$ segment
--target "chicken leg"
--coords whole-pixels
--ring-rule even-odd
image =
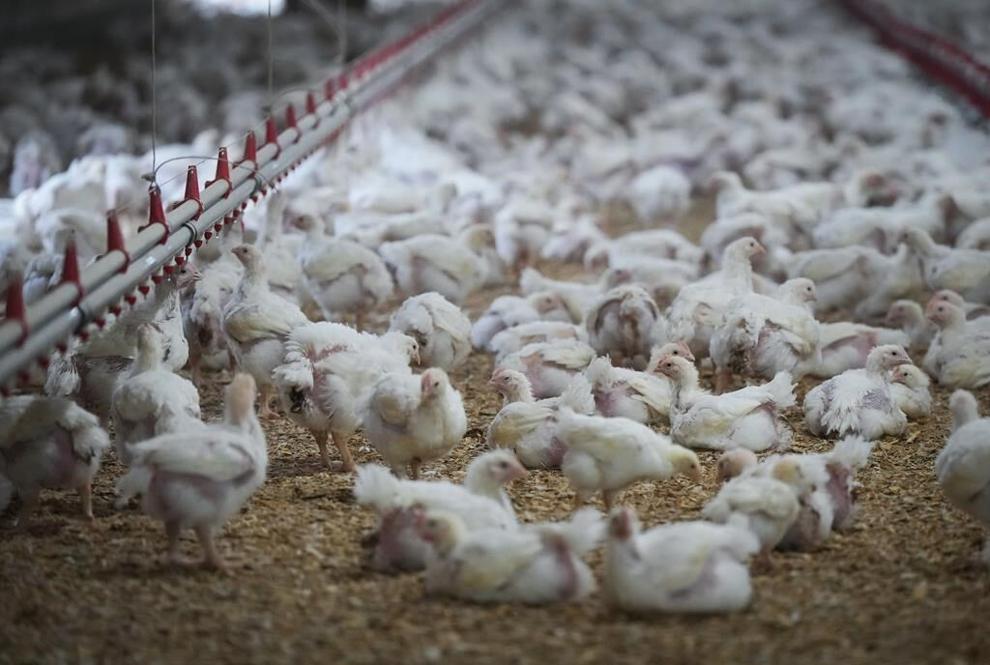
[[[194,529],[203,551],[204,555],[203,566],[210,569],[222,572],[226,572],[226,567],[222,559],[216,549],[212,529],[208,526],[199,526]]]
[[[166,561],[171,565],[179,565],[182,563],[179,552],[179,544],[180,526],[178,522],[170,521],[165,523],[165,527],[167,542]]]
[[[258,416],[261,418],[269,419],[277,417],[277,413],[271,406],[272,391],[272,386],[268,385],[263,385],[259,387],[259,407]]]
[[[320,456],[325,467],[329,469],[332,467],[328,449],[328,439],[329,433],[326,431],[311,430],[311,433],[319,448]]]
[[[82,511],[84,518],[91,523],[95,522],[95,520],[92,508],[92,487],[90,482],[86,482],[78,489],[79,493]]]
[[[348,435],[338,432],[331,435],[334,443],[337,448],[341,458],[341,470],[344,472],[353,472],[356,468],[354,462],[348,443]]]

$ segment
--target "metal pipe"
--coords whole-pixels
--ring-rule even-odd
[[[342,129],[359,113],[372,105],[403,81],[410,72],[435,55],[476,24],[498,5],[494,0],[466,0],[453,9],[444,11],[445,23],[418,36],[402,49],[387,45],[367,56],[374,65],[365,70],[363,59],[346,70],[349,84],[332,98],[317,105],[316,114],[300,117],[295,128],[286,128],[277,135],[277,145],[266,143],[258,148],[254,162],[230,163],[230,189],[226,181],[217,181],[200,191],[202,207],[193,201],[186,201],[165,215],[168,234],[163,224],[151,224],[138,233],[128,244],[127,251],[131,262],[124,273],[125,259],[121,252],[109,252],[85,269],[80,279],[85,295],[76,305],[78,294],[74,284],[66,284],[55,288],[29,308],[26,317],[30,333],[18,347],[22,331],[19,321],[0,322],[0,385],[4,385],[19,372],[76,332],[172,261],[207,230],[280,177],[291,171],[296,163],[316,150]],[[254,136],[265,136],[264,125]]]

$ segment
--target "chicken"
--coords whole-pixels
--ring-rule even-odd
[[[751,386],[719,395],[713,395],[699,387],[697,369],[688,359],[669,354],[659,359],[656,370],[670,378],[673,384],[673,396],[671,412],[671,436],[675,442],[685,446],[723,450],[740,447],[760,452],[769,448],[784,449],[790,444],[792,433],[782,416],[783,409],[793,406],[795,402],[791,377],[787,372],[779,372],[770,383],[760,386]]]
[[[850,246],[839,249],[819,249],[795,253],[787,261],[787,276],[791,279],[801,277],[813,280],[816,287],[816,312],[827,312],[852,308],[869,295],[871,288],[881,279],[886,263],[885,257],[874,249],[858,246]]]
[[[619,492],[639,480],[667,480],[678,474],[685,475],[696,481],[700,480],[701,467],[697,457],[693,452],[671,442],[668,437],[634,421],[623,418],[607,418],[577,414],[572,410],[564,408],[560,410],[557,436],[567,449],[561,464],[562,472],[576,491],[576,505],[584,504],[597,491],[601,490],[606,508],[611,508]]]
[[[645,424],[669,418],[672,396],[672,385],[666,377],[659,376],[649,370],[655,368],[660,358],[669,353],[693,359],[690,349],[682,343],[670,343],[653,351],[647,372],[613,367],[608,357],[597,357],[583,373],[591,385],[598,414],[607,417],[623,417]]]
[[[704,250],[689,241],[679,232],[669,229],[656,229],[645,231],[639,231],[625,234],[617,238],[603,241],[588,248],[584,258],[585,267],[591,270],[608,268],[614,263],[622,263],[617,259],[631,255],[645,256],[653,258],[672,259],[696,266],[700,264],[704,256]]]
[[[491,338],[487,346],[495,355],[496,363],[504,357],[519,350],[528,344],[561,340],[577,340],[584,341],[586,336],[583,328],[569,323],[554,321],[533,321],[533,322],[516,325],[501,331]]]
[[[572,323],[571,312],[564,302],[555,294],[548,292],[536,292],[525,297],[513,296],[501,296],[495,299],[473,324],[471,334],[472,345],[479,349],[492,350],[489,344],[493,337],[500,332],[519,325],[540,321]]]
[[[390,332],[380,337],[358,331],[339,323],[319,322],[299,326],[290,333],[285,343],[286,352],[282,363],[274,369],[272,376],[284,411],[293,422],[309,430],[317,444],[324,467],[333,468],[329,455],[328,443],[332,442],[337,448],[341,458],[340,469],[346,472],[354,471],[354,464],[347,441],[361,424],[360,412],[368,391],[386,374],[411,376],[410,362],[419,362],[418,347],[416,341],[398,332]]]
[[[503,407],[491,422],[486,433],[486,441],[490,448],[511,448],[527,468],[559,468],[567,447],[556,435],[559,413],[561,409],[568,408],[585,415],[594,414],[595,406],[590,384],[581,375],[577,376],[559,397],[537,401],[533,398],[531,387],[525,376],[513,370],[495,370],[490,383],[505,399]]]
[[[870,287],[866,296],[855,306],[853,313],[856,320],[867,322],[880,322],[894,302],[903,299],[921,299],[928,289],[922,270],[922,263],[916,252],[902,243],[895,254],[882,259],[883,265],[878,272],[878,276],[866,282]]]
[[[962,309],[966,315],[967,320],[977,319],[990,316],[990,305],[979,303],[967,302],[957,293],[947,289],[943,289],[933,294],[931,300],[943,300]]]
[[[540,604],[581,600],[595,589],[594,576],[581,558],[595,547],[601,538],[601,518],[598,512],[587,508],[575,514],[569,522],[534,525],[528,528],[509,531],[493,529],[467,530],[460,517],[452,513],[429,511],[422,514],[417,528],[421,537],[432,545],[435,555],[428,564],[425,581],[427,594],[450,596],[481,603],[508,602]]]
[[[572,321],[577,322],[581,321],[586,311],[591,308],[602,295],[602,285],[550,279],[544,276],[534,268],[527,268],[522,271],[519,281],[520,290],[525,297],[540,293],[553,295],[564,305]]]
[[[903,239],[917,254],[921,260],[923,277],[930,290],[948,289],[956,292],[965,299],[981,303],[990,303],[990,252],[968,249],[956,249],[941,245],[937,245],[930,235],[919,229],[910,228],[904,231]]]
[[[746,529],[700,521],[683,522],[665,525],[641,532],[639,522],[632,510],[620,507],[610,514],[606,544],[603,589],[610,604],[627,611],[638,612],[654,611],[704,613],[739,611],[750,603],[752,592],[748,561],[761,548],[757,538]]]
[[[590,346],[601,355],[608,354],[616,364],[627,365],[641,369],[645,368],[653,345],[666,343],[666,324],[653,300],[645,290],[635,285],[623,285],[610,290],[594,303],[586,313],[585,321]]]
[[[932,299],[926,309],[928,319],[938,327],[938,333],[932,341],[923,361],[923,367],[942,385],[952,388],[975,388],[990,384],[990,318],[983,318],[967,321],[963,310],[947,301]]]
[[[875,348],[869,353],[865,368],[849,370],[820,384],[807,393],[803,405],[806,425],[809,431],[816,436],[843,436],[850,433],[859,434],[868,440],[873,440],[885,435],[902,433],[906,425],[906,417],[896,404],[890,389],[889,370],[904,364],[910,364],[911,360],[902,347],[894,345],[882,345]]]
[[[204,425],[192,430],[161,435],[131,447],[132,461],[130,469],[116,484],[120,495],[119,504],[141,494],[143,510],[150,516],[164,523],[167,540],[167,561],[180,564],[179,537],[182,530],[194,529],[204,553],[204,565],[221,571],[225,566],[214,542],[215,532],[238,512],[265,480],[268,460],[265,437],[254,411],[256,392],[255,382],[249,374],[237,374],[227,388],[225,396],[225,415],[223,423]]]
[[[596,356],[595,350],[581,341],[564,339],[526,345],[521,349],[504,357],[498,362],[497,369],[510,369],[523,373],[530,382],[533,394],[538,399],[559,396],[571,382],[574,376],[584,371]]]
[[[981,557],[984,564],[990,567],[990,418],[981,418],[976,398],[968,391],[958,390],[951,395],[950,404],[953,419],[952,431],[935,462],[935,474],[945,496],[954,506],[972,516],[988,531]]]
[[[723,171],[715,174],[710,181],[717,191],[716,202],[717,218],[725,218],[747,213],[759,213],[787,229],[793,234],[812,227],[820,218],[820,211],[801,191],[796,195],[785,188],[762,192],[746,190],[737,174]]]
[[[679,169],[664,165],[659,165],[639,173],[629,184],[628,196],[641,223],[651,225],[659,221],[675,221],[685,213],[690,205],[691,183]]]
[[[517,272],[537,258],[541,249],[548,241],[555,211],[543,202],[526,197],[509,202],[494,215],[492,222],[497,252],[503,262]]]
[[[712,335],[723,320],[725,310],[733,298],[753,292],[753,280],[751,258],[766,251],[754,238],[745,237],[735,241],[726,248],[723,258],[721,270],[700,281],[684,287],[677,295],[668,312],[668,335],[670,340],[685,342],[697,358],[707,357]]]
[[[797,519],[801,508],[799,500],[808,490],[805,485],[808,481],[804,476],[799,465],[788,457],[776,462],[768,477],[749,475],[734,478],[728,481],[714,498],[706,504],[702,512],[704,518],[720,524],[728,524],[747,529],[759,539],[761,556],[765,558],[783,539]]]
[[[381,257],[373,251],[358,243],[343,239],[326,237],[323,223],[310,214],[299,216],[296,223],[306,234],[305,240],[299,247],[298,260],[301,270],[301,284],[305,294],[317,304],[326,320],[336,320],[343,314],[355,314],[357,328],[362,329],[365,314],[382,304],[392,296],[393,288],[392,278]]]
[[[417,510],[442,511],[457,515],[468,529],[491,529],[512,530],[518,525],[513,511],[503,488],[514,480],[525,476],[527,472],[508,451],[500,450],[482,454],[470,462],[462,485],[444,481],[400,480],[384,467],[376,465],[363,465],[358,469],[354,486],[354,494],[359,504],[373,507],[380,519],[373,535],[372,566],[377,570],[387,571],[400,570],[407,571],[424,569],[428,560],[429,545],[420,538],[415,528]]]
[[[891,304],[885,319],[886,325],[900,328],[908,337],[909,343],[904,347],[916,351],[927,350],[937,329],[926,317],[921,305],[911,300],[898,300]]]
[[[202,269],[202,276],[186,294],[182,301],[183,329],[189,345],[189,365],[195,382],[202,383],[204,368],[216,370],[229,368],[230,357],[222,327],[222,316],[224,308],[236,289],[241,278],[242,266],[234,260],[217,260]]]
[[[417,480],[421,464],[433,461],[446,455],[461,441],[467,429],[467,420],[460,393],[451,384],[445,371],[431,367],[418,376],[393,373],[385,374],[374,386],[362,412],[362,420],[368,441],[382,456],[390,468],[398,475],[403,476],[407,467],[412,478]]]
[[[769,378],[784,370],[799,378],[811,367],[819,365],[820,345],[819,325],[809,308],[816,298],[815,284],[810,280],[805,278],[795,278],[780,286],[776,298],[751,293],[737,297],[727,305],[722,322],[716,329],[711,339],[709,352],[716,368],[716,390],[721,392],[729,387],[733,374]]]
[[[108,435],[100,426],[98,418],[65,398],[28,395],[19,395],[0,400],[0,476],[8,481],[22,501],[16,524],[23,530],[39,504],[41,488],[72,489],[79,493],[83,516],[89,520],[94,520],[92,505],[92,481],[100,466],[101,457],[110,444]]]
[[[272,371],[281,363],[285,353],[285,343],[292,330],[309,322],[298,306],[272,293],[266,279],[265,264],[260,250],[250,245],[241,245],[232,250],[233,254],[244,266],[244,273],[235,293],[231,296],[222,313],[222,325],[227,344],[233,355],[240,371],[250,373],[260,390],[260,404],[259,417],[272,417],[275,413],[269,404],[273,390]]]
[[[283,221],[288,204],[288,196],[283,189],[275,189],[264,200],[264,222],[260,232],[258,246],[265,256],[268,282],[273,292],[288,299],[294,299],[302,276],[301,263],[297,257],[299,248],[308,242],[298,234],[285,235],[283,231]]]
[[[468,295],[480,287],[485,277],[483,267],[479,258],[464,241],[442,235],[424,234],[400,241],[383,243],[377,250],[391,272],[399,289],[406,295],[415,295],[428,292],[437,292],[455,304],[461,304]]]
[[[903,331],[869,326],[861,324],[840,321],[831,323],[819,323],[821,359],[809,372],[813,376],[830,378],[850,369],[863,368],[870,351],[878,345],[893,344],[907,348],[910,344],[910,336]]]
[[[931,396],[929,390],[929,378],[921,369],[913,365],[904,364],[892,369],[890,390],[897,406],[910,420],[919,420],[927,418],[931,413]]]
[[[151,324],[145,324],[138,328],[138,354],[128,375],[114,391],[111,412],[114,425],[116,449],[120,462],[128,466],[131,460],[130,445],[156,436],[194,428],[201,416],[199,394],[195,386],[188,380],[162,367],[162,336]]]
[[[392,314],[389,330],[405,334],[418,342],[420,362],[426,366],[434,366],[449,371],[463,365],[471,351],[471,322],[462,311],[439,294],[433,292],[410,297]]]

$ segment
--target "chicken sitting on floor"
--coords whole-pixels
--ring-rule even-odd
[[[975,397],[967,391],[958,390],[950,397],[950,408],[953,416],[952,431],[945,446],[936,459],[935,466],[936,477],[947,499],[954,505],[976,519],[988,532],[982,554],[982,562],[990,567],[990,418],[980,417],[979,408]]]
[[[358,470],[354,486],[354,494],[359,504],[372,506],[378,514],[379,522],[369,542],[374,548],[371,560],[372,568],[383,571],[411,571],[423,569],[426,565],[430,547],[415,530],[416,510],[439,510],[458,515],[467,529],[515,529],[517,524],[513,509],[503,487],[528,473],[509,451],[499,450],[480,455],[470,463],[462,485],[444,481],[423,481],[398,479],[384,467],[376,465],[363,465]]]
[[[467,419],[460,393],[452,386],[445,371],[438,368],[429,368],[420,375],[386,374],[374,386],[363,410],[362,417],[367,438],[397,475],[404,476],[407,468],[412,478],[417,480],[421,463],[433,461],[447,455],[462,439],[467,429]]]
[[[92,480],[99,468],[102,454],[109,445],[109,439],[96,417],[65,398],[24,395],[0,399],[0,476],[9,480],[22,502],[17,520],[18,528],[23,530],[39,502],[41,488],[74,489],[79,492],[84,516],[92,521],[91,485]]]
[[[425,582],[427,593],[455,597],[480,603],[513,602],[540,604],[581,600],[595,589],[594,577],[581,557],[595,548],[601,538],[601,517],[597,511],[586,509],[576,513],[570,521],[562,523],[546,523],[509,531],[493,529],[468,531],[459,517],[450,513],[426,511],[422,513],[418,527],[421,537],[432,545],[435,552],[427,567]]]
[[[611,604],[628,611],[639,612],[655,611],[704,613],[737,611],[746,607],[751,600],[752,588],[747,562],[761,547],[755,535],[744,529],[701,521],[683,522],[665,525],[641,533],[639,522],[632,510],[622,508],[614,510],[609,519],[603,588]]]
[[[179,536],[183,529],[194,529],[204,552],[204,566],[223,570],[224,563],[214,544],[214,532],[238,512],[265,480],[268,460],[265,437],[254,411],[256,392],[255,382],[249,374],[237,374],[227,389],[225,399],[225,418],[223,423],[203,425],[191,431],[163,435],[132,446],[132,466],[118,482],[118,506],[141,494],[143,510],[150,516],[164,523],[168,543],[167,558],[170,563],[180,563]]]

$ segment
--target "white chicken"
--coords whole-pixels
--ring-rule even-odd
[[[656,304],[644,289],[636,285],[623,285],[610,290],[598,299],[586,312],[585,321],[590,346],[601,355],[608,354],[614,363],[644,369],[648,361],[652,346],[666,343],[666,323],[662,317]]]
[[[101,428],[98,418],[65,398],[28,395],[19,395],[0,400],[0,476],[8,480],[22,501],[16,524],[23,530],[40,502],[40,492],[43,488],[76,490],[79,494],[83,516],[93,521],[92,496],[92,481],[100,466],[101,457],[110,444],[108,434]]]
[[[792,458],[785,458],[776,462],[768,476],[747,475],[733,478],[722,487],[717,495],[706,504],[702,512],[703,517],[716,523],[729,524],[747,529],[756,536],[760,543],[760,555],[764,559],[783,539],[797,519],[801,508],[798,499],[811,489],[798,464]]]
[[[948,289],[956,292],[965,299],[981,303],[990,303],[990,252],[970,249],[958,249],[936,244],[929,234],[920,229],[910,228],[903,232],[903,239],[917,254],[921,260],[923,277],[930,290]]]
[[[306,233],[306,240],[299,246],[298,260],[301,270],[301,285],[306,295],[319,306],[325,320],[338,320],[341,314],[354,314],[356,318],[356,328],[362,329],[365,315],[392,297],[393,287],[392,278],[381,257],[373,251],[356,242],[325,236],[323,223],[311,215],[305,214],[297,218],[296,224]]]
[[[904,331],[870,326],[863,324],[842,321],[830,323],[819,323],[821,360],[809,370],[809,374],[828,379],[850,369],[863,368],[870,351],[878,345],[893,344],[908,348],[910,343],[910,336]]]
[[[519,372],[504,369],[494,371],[490,384],[504,397],[504,405],[487,428],[486,441],[491,448],[510,448],[527,468],[559,468],[567,447],[556,435],[559,411],[563,408],[569,408],[578,413],[589,415],[594,413],[595,407],[590,384],[581,376],[577,376],[559,397],[535,401],[527,378]]]
[[[471,334],[472,345],[479,349],[492,350],[489,344],[493,337],[500,332],[519,325],[541,321],[572,323],[571,313],[566,304],[553,292],[536,292],[525,297],[513,296],[501,296],[495,299],[473,324]]]
[[[799,379],[808,368],[819,365],[820,347],[819,325],[809,308],[816,298],[815,285],[810,279],[797,278],[788,281],[780,287],[775,297],[753,294],[739,296],[727,305],[722,322],[712,334],[709,351],[716,368],[716,390],[722,392],[730,386],[733,374],[769,378],[784,370]]]
[[[286,352],[282,363],[271,373],[284,411],[293,422],[309,430],[317,444],[324,467],[333,468],[329,455],[328,443],[332,442],[340,453],[342,471],[349,472],[355,470],[348,440],[361,424],[360,410],[368,392],[384,374],[411,375],[409,363],[418,361],[418,346],[414,340],[400,333],[392,332],[379,337],[368,333],[361,333],[343,324],[327,322],[318,322],[299,326],[290,333],[285,343]]]
[[[584,375],[591,384],[597,413],[607,417],[623,417],[645,424],[669,418],[673,389],[669,379],[652,372],[661,357],[668,354],[680,355],[693,360],[693,356],[687,346],[681,343],[670,343],[653,351],[647,371],[641,372],[624,368],[613,367],[608,357],[597,357],[585,370]]]
[[[674,443],[665,435],[655,432],[645,425],[623,418],[608,418],[578,414],[565,408],[560,410],[557,436],[567,448],[561,464],[562,472],[576,492],[576,506],[582,505],[596,492],[601,491],[606,508],[611,508],[619,492],[640,480],[667,480],[676,475],[685,475],[696,482],[701,478],[701,465],[695,453]]]
[[[605,572],[603,588],[610,603],[626,611],[639,612],[655,611],[705,613],[739,611],[750,603],[752,592],[748,561],[761,548],[757,538],[746,529],[700,521],[685,522],[663,525],[641,533],[639,522],[633,511],[627,508],[618,508],[610,515],[605,556]]]
[[[420,465],[446,456],[462,439],[467,429],[467,419],[460,393],[451,385],[446,372],[438,368],[429,368],[419,376],[393,373],[386,374],[375,384],[362,411],[362,420],[368,441],[382,456],[390,468],[399,476],[404,476],[408,467],[411,478],[418,479]]]
[[[938,327],[938,333],[932,341],[923,361],[923,367],[942,385],[952,388],[975,388],[990,384],[990,318],[981,318],[967,321],[963,310],[947,301],[932,299],[926,309],[928,319]]]
[[[272,371],[283,361],[286,340],[293,329],[309,322],[297,305],[271,292],[267,281],[264,261],[260,250],[251,245],[240,245],[232,250],[233,254],[244,266],[245,270],[237,289],[224,308],[222,316],[223,332],[240,371],[248,373],[253,377],[260,391],[260,417],[271,417],[275,415],[270,404],[273,388]]]
[[[679,169],[664,165],[659,165],[639,173],[629,184],[628,196],[641,223],[651,225],[659,221],[675,221],[685,213],[690,205],[691,183]]]
[[[570,384],[574,376],[584,371],[596,356],[594,349],[579,340],[560,339],[552,341],[528,344],[519,350],[504,357],[497,364],[496,369],[511,369],[523,373],[530,383],[533,394],[538,399],[560,396]]]
[[[406,295],[415,295],[428,292],[437,292],[455,304],[463,303],[467,296],[480,287],[486,276],[479,256],[466,244],[466,240],[431,234],[424,234],[400,241],[383,243],[377,250],[391,272],[399,289]]]
[[[671,341],[681,341],[687,343],[695,357],[703,358],[708,356],[711,337],[722,322],[726,308],[735,297],[753,292],[753,279],[751,258],[766,251],[755,239],[747,237],[731,242],[724,252],[721,270],[700,281],[684,287],[677,295],[668,312],[668,335]]]
[[[167,540],[167,561],[180,564],[179,537],[182,530],[194,529],[204,553],[204,565],[221,571],[225,564],[215,546],[215,531],[237,513],[265,480],[268,460],[265,436],[255,414],[254,403],[257,392],[253,378],[246,374],[237,374],[227,388],[225,396],[225,417],[223,423],[203,425],[193,430],[162,435],[132,446],[132,462],[129,472],[118,480],[119,505],[138,495],[142,495],[142,508],[148,515],[164,523]]]
[[[457,515],[468,529],[514,529],[518,523],[503,488],[514,480],[525,476],[527,472],[508,451],[500,450],[481,454],[469,464],[463,484],[455,484],[444,480],[438,481],[405,480],[397,478],[386,468],[378,465],[364,465],[358,468],[354,486],[354,494],[359,504],[373,507],[380,517],[373,536],[372,566],[377,570],[422,570],[428,561],[429,545],[420,538],[416,530],[417,510],[443,511]]]
[[[932,401],[929,389],[930,381],[924,371],[913,365],[905,364],[894,368],[891,373],[891,393],[898,408],[911,420],[919,420],[927,418],[931,413]]]
[[[750,386],[731,392],[714,395],[699,387],[697,367],[686,358],[668,354],[659,360],[656,371],[670,378],[673,384],[673,397],[671,409],[671,436],[676,442],[686,446],[719,450],[741,447],[756,451],[772,448],[785,449],[791,441],[792,433],[782,415],[782,410],[795,405],[794,388],[789,372],[780,372],[768,383],[761,386]]]
[[[533,322],[516,325],[497,333],[489,342],[487,346],[495,355],[496,363],[507,355],[516,352],[528,344],[558,340],[579,340],[584,341],[585,335],[583,328],[573,324],[556,321],[533,321]]]
[[[926,317],[922,306],[913,300],[898,300],[890,305],[885,320],[886,325],[896,327],[903,331],[908,337],[908,344],[904,347],[916,351],[927,350],[937,329]]]
[[[594,575],[581,558],[597,545],[601,537],[601,515],[596,511],[588,509],[577,512],[568,522],[532,525],[528,528],[507,531],[495,529],[467,530],[460,517],[452,513],[428,511],[422,514],[418,529],[421,537],[432,545],[435,555],[428,564],[425,581],[427,593],[455,597],[481,603],[508,602],[540,604],[581,600],[595,589]]]
[[[121,464],[130,465],[130,445],[160,435],[194,427],[200,420],[200,402],[198,390],[190,381],[162,367],[162,336],[152,325],[144,324],[137,331],[138,341],[137,356],[129,374],[114,391],[111,412],[115,434],[115,447]]]
[[[807,393],[803,405],[806,425],[811,433],[817,436],[843,436],[850,433],[859,434],[870,441],[889,434],[899,434],[905,429],[907,419],[894,401],[890,388],[889,370],[904,364],[910,364],[911,360],[902,347],[894,345],[883,345],[874,348],[868,356],[865,368],[849,370],[820,384]]]
[[[439,367],[447,371],[455,369],[464,363],[471,351],[471,322],[461,310],[438,293],[432,292],[408,298],[392,315],[389,330],[402,333],[414,339],[418,344],[420,362],[425,366]]]
[[[952,432],[935,461],[935,472],[937,480],[949,502],[974,518],[988,531],[981,557],[984,564],[990,567],[990,418],[980,417],[978,404],[974,396],[966,391],[958,390],[950,397],[950,408],[952,412]]]

